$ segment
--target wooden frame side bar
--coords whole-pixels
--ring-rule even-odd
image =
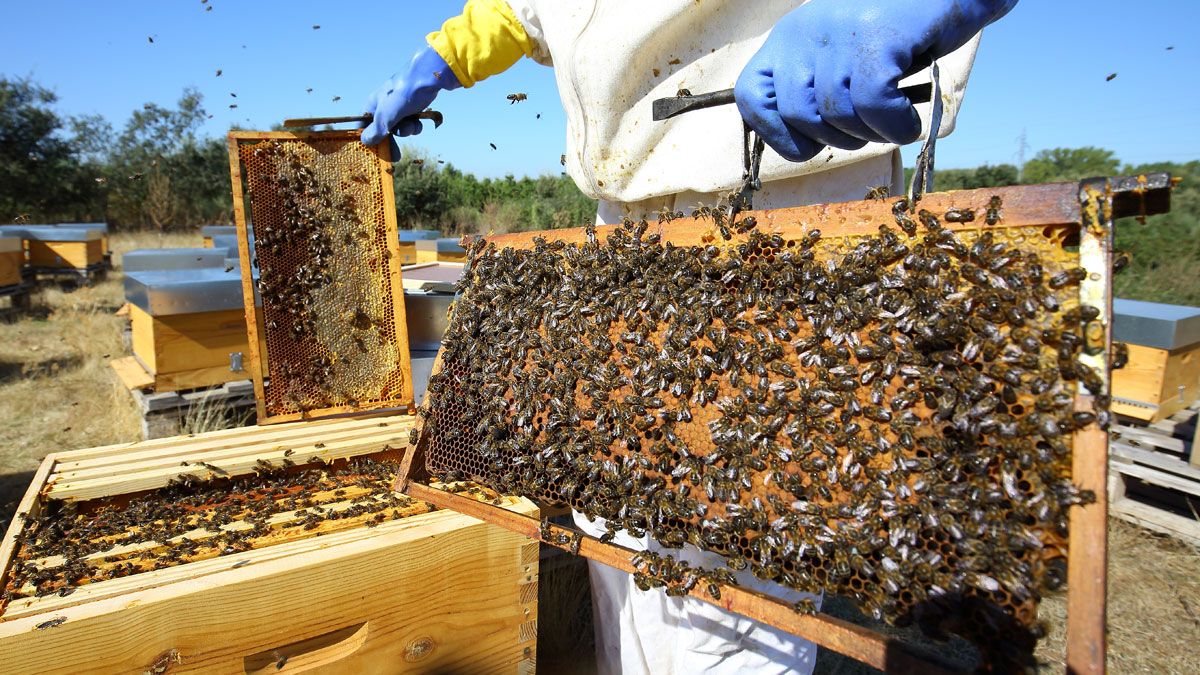
[[[944,675],[957,672],[929,656],[922,655],[903,643],[866,628],[820,613],[810,615],[798,613],[790,606],[763,594],[736,586],[720,585],[720,600],[713,598],[698,586],[688,593],[692,597],[779,629],[851,657],[888,673],[934,675]],[[411,497],[482,520],[547,544],[562,546],[541,538],[541,522],[534,518],[411,481],[406,492]],[[636,572],[630,558],[637,552],[584,535],[580,540],[578,555],[628,573]]]

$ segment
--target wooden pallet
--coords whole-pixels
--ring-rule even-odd
[[[31,296],[36,287],[35,283],[29,280],[25,280],[20,283],[0,287],[0,297],[9,297],[12,309],[16,309],[27,310],[30,306]]]
[[[1154,531],[1170,535],[1200,547],[1200,467],[1197,454],[1200,423],[1200,401],[1162,420],[1148,424],[1134,418],[1119,416],[1111,431],[1109,486],[1111,515]]]
[[[159,392],[154,391],[155,377],[146,371],[133,355],[113,360],[110,364],[118,378],[129,392],[142,415],[142,426],[143,438],[147,440],[174,436],[182,433],[189,415],[198,414],[206,407],[220,408],[225,412],[238,416],[255,408],[254,389],[252,382],[245,380],[229,382],[211,387],[177,391]]]
[[[318,529],[246,551],[166,567],[84,585],[71,594],[14,600],[0,617],[0,661],[3,672],[231,672],[264,673],[316,670],[323,672],[534,672],[536,651],[538,543],[449,510],[422,512],[370,528],[337,526],[346,521],[327,521]],[[304,460],[355,456],[403,448],[414,418],[404,415],[253,427],[55,454],[46,457],[18,510],[35,519],[50,501],[118,497],[166,485],[174,477],[196,470],[197,464],[181,466],[180,458],[216,463],[235,475],[252,472],[258,458],[276,458],[285,446]],[[9,570],[24,520],[16,518],[0,546],[0,572]],[[537,508],[525,499],[503,497],[502,506],[536,517]]]

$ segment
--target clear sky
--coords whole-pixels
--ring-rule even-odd
[[[199,89],[212,116],[204,133],[221,136],[231,124],[264,129],[286,117],[360,114],[367,95],[423,45],[424,35],[461,8],[461,0],[420,2],[371,0],[343,4],[329,1],[201,0],[5,0],[5,19],[0,25],[0,76],[29,76],[58,93],[63,114],[99,113],[120,129],[132,111],[146,102],[172,105],[188,85]],[[1029,155],[1048,147],[1094,145],[1113,149],[1124,162],[1200,160],[1200,125],[1196,124],[1200,43],[1193,38],[1200,21],[1200,3],[1195,0],[1023,0],[1013,12],[985,33],[956,134],[938,145],[938,166],[944,168],[1016,161],[1019,136],[1025,131]],[[558,173],[566,126],[551,69],[525,61],[472,89],[442,94],[435,106],[447,115],[444,127],[413,139],[425,151],[482,176]],[[506,93],[527,92],[529,100],[510,106]]]

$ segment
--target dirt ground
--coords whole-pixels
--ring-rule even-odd
[[[5,526],[40,460],[48,453],[139,439],[139,417],[130,398],[117,382],[107,362],[126,354],[122,336],[123,320],[113,314],[124,301],[120,271],[94,286],[71,291],[44,289],[34,297],[32,311],[22,314],[0,309],[0,527]],[[1200,568],[1200,551],[1166,537],[1114,520],[1110,521],[1109,666],[1112,673],[1196,673],[1200,671]],[[589,604],[579,586],[584,577],[576,570],[543,599],[543,618],[554,617],[541,637],[547,648],[554,642],[578,651],[589,647],[590,622],[578,614],[588,612]],[[1063,672],[1065,595],[1047,597],[1042,606],[1042,617],[1051,627],[1037,654],[1049,672]],[[116,234],[111,238],[119,267],[120,252],[141,248],[199,246],[200,234]],[[824,651],[819,658],[817,672],[844,674],[873,672],[854,662]],[[542,664],[554,663],[566,670],[588,672],[590,659],[557,659]],[[857,615],[848,603],[832,600],[826,608],[846,618]]]

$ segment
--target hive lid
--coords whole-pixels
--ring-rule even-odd
[[[21,236],[9,233],[0,233],[0,252],[19,252],[23,250]]]
[[[226,252],[215,248],[173,248],[171,249],[141,249],[125,253],[122,257],[122,267],[126,273],[139,271],[214,268],[224,268]]]
[[[227,249],[231,254],[236,255],[238,250],[237,246],[238,242],[236,234],[218,234],[212,236],[213,244],[213,249]]]
[[[153,316],[160,316],[239,309],[243,307],[241,275],[237,271],[226,272],[222,269],[205,268],[188,270],[158,270],[127,273],[124,281],[126,300]]]
[[[440,231],[434,230],[398,230],[398,240],[403,243],[410,243],[422,240],[435,240],[441,237]]]
[[[230,225],[206,225],[201,227],[202,236],[207,237],[214,237],[220,235],[236,235],[236,226]]]
[[[103,233],[96,229],[70,228],[49,225],[45,226],[25,227],[25,239],[40,241],[67,242],[97,241],[103,238]]]
[[[405,291],[432,291],[448,293],[454,292],[456,284],[462,276],[465,263],[440,262],[419,263],[402,267],[402,281]]]
[[[1200,308],[1124,299],[1113,299],[1113,340],[1168,350],[1189,346],[1200,342]]]
[[[97,230],[107,234],[108,232],[108,224],[104,222],[96,222],[94,223],[59,223],[55,225],[56,227],[72,229],[82,229]]]

